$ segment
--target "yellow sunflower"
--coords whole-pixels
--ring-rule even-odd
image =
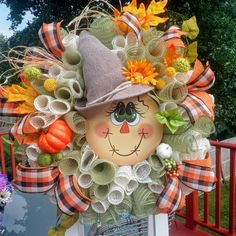
[[[125,76],[126,80],[128,80],[135,84],[151,85],[159,89],[163,88],[165,85],[164,81],[160,80],[161,79],[157,80],[156,78],[158,75],[158,73],[154,71],[156,70],[146,59],[144,60],[134,60],[128,61],[128,65],[127,68],[123,67],[123,75]]]

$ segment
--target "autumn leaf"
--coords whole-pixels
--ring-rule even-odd
[[[148,29],[152,26],[157,26],[158,24],[166,22],[169,19],[167,18],[162,18],[157,16],[157,15],[165,12],[165,10],[164,9],[167,4],[168,0],[159,1],[157,2],[154,0],[152,0],[146,10],[144,3],[141,3],[139,7],[137,6],[137,2],[136,0],[132,0],[132,2],[127,6],[123,7],[123,11],[131,12],[133,14],[137,17],[143,29]],[[117,16],[117,11],[116,14]]]
[[[172,44],[169,48],[168,46],[167,52],[164,59],[165,59],[166,64],[169,66],[171,66],[176,59],[182,56],[181,55],[180,53],[179,55],[176,51],[176,47]]]
[[[32,87],[29,83],[22,81],[22,86],[16,85],[15,84],[4,88],[3,95],[5,97],[6,97],[8,102],[18,102],[19,104],[17,108],[16,107],[16,112],[19,114],[27,114],[36,111],[34,107],[34,101],[38,94]]]
[[[194,42],[188,45],[186,53],[186,55],[185,55],[188,59],[190,63],[193,63],[196,59],[198,57],[198,53],[197,51],[198,45],[197,41]]]
[[[191,39],[192,40],[193,40],[197,37],[199,33],[199,29],[197,23],[196,17],[194,16],[192,17],[188,20],[184,21],[182,25],[182,31],[186,32],[187,33],[187,37]]]

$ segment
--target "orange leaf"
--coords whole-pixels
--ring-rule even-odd
[[[166,52],[165,58],[164,58],[167,65],[167,66],[171,66],[176,59],[182,56],[180,55],[182,54],[178,54],[176,51],[176,47],[172,44],[172,46],[171,44],[169,48],[168,46],[167,54]]]

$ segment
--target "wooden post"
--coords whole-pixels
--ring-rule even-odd
[[[166,214],[156,214],[158,215],[153,215],[149,216],[148,221],[148,236],[169,236],[169,230],[168,219],[168,215]]]
[[[191,193],[191,194],[186,197],[186,224],[185,222],[186,227],[192,229],[190,230],[195,230],[197,229],[197,225],[196,220],[198,220],[198,193],[199,192],[195,191]]]

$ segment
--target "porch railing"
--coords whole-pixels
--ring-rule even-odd
[[[204,228],[217,233],[221,235],[230,236],[236,236],[235,225],[236,192],[236,144],[232,144],[228,143],[215,141],[211,140],[211,145],[215,147],[215,159],[216,167],[215,169],[217,181],[215,191],[215,222],[211,223],[209,218],[210,214],[209,206],[210,200],[209,193],[203,193],[203,199],[204,203],[203,205],[204,211],[203,217],[200,217],[199,212],[199,195],[196,191],[187,196],[186,201],[186,205],[185,210],[177,213],[180,217],[184,218],[186,227],[196,231],[199,226],[201,226]],[[228,217],[229,223],[228,228],[222,226],[221,221],[221,200],[222,178],[222,149],[228,149],[230,152],[230,170],[229,187],[230,185],[228,196]],[[3,144],[4,138],[11,139],[6,132],[0,132],[0,151],[1,169],[2,173],[6,174],[6,159],[4,155],[4,147],[9,150],[11,166],[11,173],[14,180],[16,173],[16,162],[14,152],[14,147],[11,142]]]

